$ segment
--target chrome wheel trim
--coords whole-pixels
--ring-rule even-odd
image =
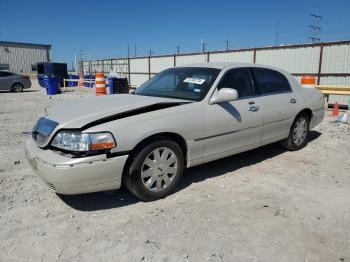
[[[160,147],[155,149],[147,156],[142,165],[141,170],[141,179],[144,186],[150,191],[154,192],[158,192],[162,191],[168,187],[173,181],[175,179],[178,167],[178,160],[176,154],[170,149],[166,147]]]
[[[305,141],[308,129],[307,120],[304,118],[299,118],[295,124],[293,131],[293,140],[295,144],[299,146]]]

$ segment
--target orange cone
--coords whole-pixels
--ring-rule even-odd
[[[338,102],[335,102],[334,106],[333,107],[332,115],[330,116],[337,117],[339,114],[339,106]]]
[[[95,79],[95,83],[96,95],[98,96],[102,95],[106,95],[107,94],[106,89],[106,82],[104,73],[98,72],[97,71]]]

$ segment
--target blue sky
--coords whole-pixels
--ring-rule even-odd
[[[46,0],[30,1],[8,0],[0,0],[0,40],[11,41],[53,44],[52,54],[55,61],[66,62],[70,65],[74,59],[74,54],[83,48],[87,59],[123,56],[127,55],[127,46],[129,42],[132,55],[135,43],[137,47],[137,55],[147,55],[149,49],[153,49],[154,55],[176,52],[176,47],[180,45],[180,52],[194,52],[200,50],[200,42],[203,38],[208,50],[217,50],[225,48],[225,40],[228,39],[230,48],[258,47],[276,44],[276,26],[279,19],[279,44],[307,43],[311,21],[310,15],[317,5],[319,13],[323,18],[321,22],[322,31],[319,35],[322,41],[345,40],[350,40],[350,0],[337,0],[329,1],[325,0],[263,1],[241,1],[217,0],[213,1],[157,0],[139,1],[135,0],[121,1],[67,1],[63,0],[55,1]]]

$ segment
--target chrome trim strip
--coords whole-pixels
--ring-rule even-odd
[[[231,131],[214,135],[194,139],[195,143],[196,142],[213,138],[226,135],[242,132],[252,129],[260,127],[263,127],[267,125],[274,124],[280,122],[287,121],[285,120],[289,120],[292,118],[286,118],[279,120],[256,126],[254,126],[247,128],[236,130]]]
[[[256,126],[255,126],[247,128],[231,131],[223,133],[218,134],[205,137],[199,138],[194,139],[195,143],[196,142],[208,139],[217,137],[231,134],[242,132],[252,129],[257,128],[262,126],[260,125]]]

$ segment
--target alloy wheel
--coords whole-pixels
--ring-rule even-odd
[[[141,179],[144,186],[149,190],[153,192],[158,192],[162,191],[168,187],[173,181],[176,176],[178,168],[178,160],[176,154],[170,149],[166,147],[160,147],[155,149],[147,156],[142,165],[141,172]]]

